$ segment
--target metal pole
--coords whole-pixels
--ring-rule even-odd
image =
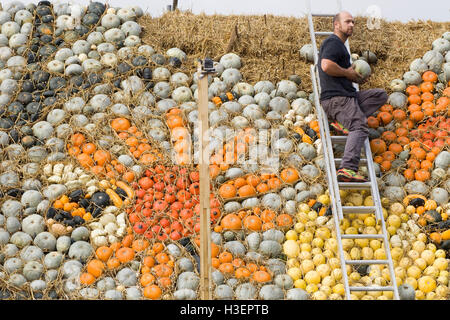
[[[198,74],[198,93],[199,125],[199,162],[200,184],[200,294],[202,300],[208,300],[212,299],[211,292],[211,259],[210,210],[210,202],[209,198],[210,192],[209,161],[209,157],[207,153],[208,139],[207,133],[209,128],[208,113],[208,75],[201,72],[201,67],[199,67]]]

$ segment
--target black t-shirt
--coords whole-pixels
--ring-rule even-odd
[[[351,81],[344,77],[334,77],[327,74],[321,69],[321,62],[322,58],[328,59],[333,61],[343,68],[349,68],[351,65],[350,60],[350,56],[345,45],[337,35],[333,34],[323,41],[319,54],[318,67],[321,90],[320,100],[322,101],[335,96],[347,96],[356,97],[356,90],[353,86]]]

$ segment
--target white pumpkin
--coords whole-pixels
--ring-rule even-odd
[[[450,50],[450,41],[444,38],[438,38],[432,42],[432,49],[437,51],[441,53],[441,54],[445,54],[446,52]]]
[[[417,85],[421,83],[422,81],[421,74],[416,71],[408,71],[403,74],[403,79],[406,85]]]
[[[407,102],[407,96],[401,92],[393,92],[393,93],[389,95],[388,102],[390,104],[395,108],[402,108],[406,106]]]
[[[414,71],[420,74],[421,74],[428,70],[428,66],[426,62],[422,59],[420,58],[416,58],[418,59],[413,60],[410,65],[410,71]]]
[[[240,57],[237,54],[233,53],[228,53],[224,55],[223,55],[220,60],[219,63],[224,66],[225,69],[232,68],[236,69],[240,69],[242,65]]]
[[[436,50],[430,50],[425,53],[423,57],[424,62],[428,65],[429,69],[430,70],[434,72],[439,74],[441,69],[442,64],[444,60],[444,58],[440,52]]]
[[[355,61],[354,61],[352,65],[356,72],[361,75],[363,79],[364,79],[368,78],[371,74],[371,70],[370,65],[365,61],[360,59]]]
[[[306,44],[302,46],[299,52],[300,56],[308,62],[313,62],[314,60],[314,55],[313,48],[312,44]]]
[[[403,80],[399,79],[395,79],[390,82],[390,87],[392,91],[397,92],[404,92],[406,88],[406,84]]]
[[[242,76],[239,70],[235,68],[227,68],[229,69],[225,69],[221,75],[221,79],[225,84],[227,87],[231,88],[240,81],[242,80]]]

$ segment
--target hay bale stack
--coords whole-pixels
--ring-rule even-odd
[[[254,83],[260,80],[280,81],[295,73],[302,77],[302,88],[307,91],[311,91],[311,84],[309,76],[309,64],[300,58],[299,49],[305,44],[310,43],[308,24],[306,18],[281,17],[272,15],[252,16],[226,15],[196,15],[189,12],[174,11],[157,18],[145,15],[138,19],[144,30],[142,37],[144,43],[150,44],[158,51],[164,51],[172,47],[179,47],[192,59],[184,65],[184,71],[191,74],[195,72],[194,59],[206,56],[217,58],[226,53],[228,48],[240,56],[245,63],[241,70],[246,82]],[[375,53],[378,58],[373,74],[361,88],[388,87],[391,79],[400,78],[414,58],[421,56],[431,48],[431,42],[450,29],[450,22],[443,23],[423,21],[405,23],[381,21],[381,29],[369,30],[367,26],[367,18],[356,17],[354,35],[349,39],[352,52],[358,53],[368,49]],[[315,26],[317,31],[326,31],[331,29],[331,18],[318,18]],[[230,44],[231,37],[236,39]],[[236,29],[238,34],[232,37]]]

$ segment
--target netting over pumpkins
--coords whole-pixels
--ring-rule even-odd
[[[139,7],[112,8],[97,1],[84,6],[42,1],[37,5],[11,2],[0,11],[0,147],[0,299],[199,299],[199,172],[194,160],[198,159],[198,122],[196,58],[213,57],[218,74],[209,78],[210,162],[211,256],[214,299],[344,299],[342,272],[347,272],[353,285],[386,285],[390,280],[386,269],[375,265],[341,271],[324,169],[319,129],[310,87],[309,63],[300,57],[299,50],[310,41],[306,20],[271,16],[210,16],[179,12],[168,13],[157,19],[144,14]],[[364,57],[363,50],[370,50],[379,60],[371,64],[372,75],[362,88],[381,87],[390,92],[390,101],[368,122],[387,224],[398,283],[404,284],[402,298],[448,299],[449,203],[448,101],[449,23],[418,22],[405,24],[381,22],[381,29],[367,30],[365,19],[357,18],[354,35],[350,41],[353,52]],[[344,241],[345,255],[353,259],[385,259],[380,241]],[[352,215],[342,222],[342,232],[368,234],[380,232],[372,214]],[[349,190],[341,193],[346,205],[373,206],[370,194]],[[392,299],[392,292],[356,292],[352,299]],[[321,20],[317,29],[329,30],[330,21]]]

